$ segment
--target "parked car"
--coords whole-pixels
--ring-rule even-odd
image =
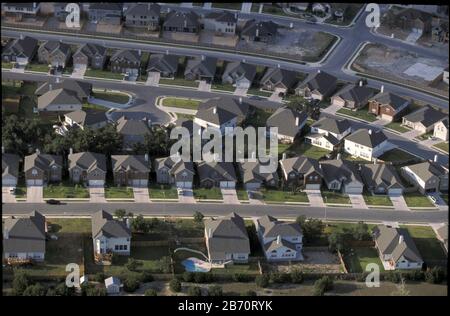
[[[432,202],[435,203],[437,202],[437,200],[435,196],[430,195],[429,197]]]
[[[184,192],[183,189],[179,188],[177,188],[177,191],[178,195],[183,195]]]
[[[61,204],[61,201],[53,199],[50,199],[45,202],[48,204],[57,205]]]
[[[15,188],[10,188],[9,192],[11,193],[9,194],[15,195],[15,190],[16,192]]]

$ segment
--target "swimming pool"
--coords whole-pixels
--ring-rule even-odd
[[[191,272],[207,272],[210,270],[209,263],[208,263],[197,258],[190,258],[186,259],[181,262],[183,266],[184,266],[186,271]]]

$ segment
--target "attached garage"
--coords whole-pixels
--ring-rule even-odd
[[[132,185],[130,186],[139,187],[146,187],[148,184],[148,180],[146,179],[133,179],[130,184]]]
[[[235,188],[235,182],[233,181],[221,181],[220,184],[220,188]]]
[[[15,187],[17,184],[17,179],[15,177],[9,176],[4,176],[6,177],[2,177],[2,186],[11,187]]]
[[[261,183],[257,182],[249,182],[251,183],[246,183],[245,186],[246,190],[256,190],[260,189]]]
[[[388,121],[392,121],[393,119],[393,117],[391,115],[383,114],[381,116],[382,121],[383,120]]]
[[[361,194],[363,191],[363,187],[361,183],[349,183],[344,186],[344,193],[351,194]]]
[[[39,185],[43,185],[43,180],[41,179],[30,179],[26,181],[27,185],[28,186]]]
[[[388,190],[388,194],[391,195],[401,195],[403,194],[403,190],[400,188],[391,188]]]
[[[104,186],[104,180],[89,180],[89,186]]]
[[[345,101],[342,99],[338,97],[334,97],[330,99],[332,100],[331,101],[332,105],[339,106],[345,106]]]
[[[310,190],[320,190],[321,186],[321,184],[306,184],[305,187],[305,189]]]
[[[182,188],[191,189],[192,187],[192,182],[188,182],[178,181],[180,182],[176,182],[176,187],[178,188]]]

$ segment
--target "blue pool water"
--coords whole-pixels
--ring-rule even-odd
[[[204,268],[197,266],[194,261],[190,260],[191,259],[187,259],[182,261],[182,265],[185,267],[186,271],[191,272],[208,272],[208,270]]]

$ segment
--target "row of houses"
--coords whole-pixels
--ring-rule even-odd
[[[204,224],[204,235],[209,262],[222,265],[237,263],[248,263],[251,252],[249,235],[243,218],[234,212],[225,216],[205,219]],[[3,233],[3,257],[8,263],[17,260],[45,261],[46,239],[48,232],[46,218],[40,212],[34,211],[26,217],[19,218],[11,217],[5,218]],[[303,260],[303,231],[298,223],[281,221],[269,215],[265,215],[255,220],[256,231],[262,249],[268,261],[294,261]],[[421,269],[424,262],[415,244],[407,230],[383,225],[379,225],[373,229],[373,238],[381,260],[385,270],[406,269]],[[91,216],[94,256],[98,258],[111,253],[119,255],[130,255],[132,242],[132,236],[129,219],[115,220],[110,213],[100,210]]]

